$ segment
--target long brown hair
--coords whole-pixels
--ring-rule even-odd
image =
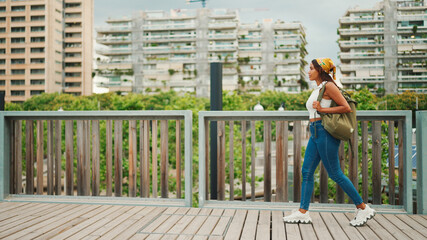
[[[322,82],[324,81],[333,82],[335,85],[335,83],[330,75],[323,70],[323,69],[319,64],[316,59],[313,59],[312,62],[313,65],[316,70],[319,74],[322,81]]]

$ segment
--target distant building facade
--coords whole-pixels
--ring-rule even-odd
[[[305,82],[306,74],[304,70],[306,50],[305,30],[300,22],[286,23],[280,21],[274,22],[265,19],[262,23],[244,24],[240,22],[237,10],[223,9],[198,9],[196,10],[144,11],[135,13],[132,18],[116,19],[106,21],[109,26],[97,28],[97,42],[106,47],[98,49],[97,53],[105,57],[97,59],[97,73],[109,79],[100,85],[111,87],[109,90],[142,92],[147,93],[152,92],[173,90],[181,92],[195,92],[199,96],[209,96],[210,62],[223,62],[223,90],[237,90],[257,92],[268,90],[277,90],[294,93],[300,92]]]
[[[373,92],[378,94],[391,93],[401,93],[405,91],[411,91],[421,93],[427,93],[427,1],[402,1],[386,0],[369,9],[350,8],[339,21],[339,40],[340,52],[339,57],[341,61],[340,69],[342,74],[341,83],[347,88],[357,89],[367,87]]]
[[[6,102],[22,102],[35,95],[43,93],[63,92],[78,95],[88,95],[92,93],[91,75],[92,71],[92,46],[93,0],[78,1],[74,0],[56,1],[40,0],[20,1],[2,0],[0,5],[0,91],[4,91]]]

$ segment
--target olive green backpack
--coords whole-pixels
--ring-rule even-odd
[[[347,113],[339,113],[329,114],[317,112],[322,116],[322,124],[326,131],[328,131],[332,136],[336,138],[344,141],[348,141],[351,137],[354,131],[357,131],[356,108],[357,102],[353,99],[350,96],[346,91],[337,86],[343,96],[346,100],[350,107],[352,111]],[[320,102],[323,97],[326,85],[324,84],[319,93],[317,101]],[[338,106],[332,99],[331,107]]]

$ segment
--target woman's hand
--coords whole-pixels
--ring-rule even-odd
[[[320,112],[322,108],[319,101],[314,101],[313,104],[313,108]]]

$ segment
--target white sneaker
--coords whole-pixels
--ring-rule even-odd
[[[364,226],[362,225],[366,224],[369,219],[373,218],[376,213],[376,211],[368,206],[367,204],[364,210],[360,209],[356,209],[356,214],[353,220],[350,221],[350,225],[355,227],[360,226]]]
[[[293,210],[291,215],[290,215],[283,217],[284,222],[287,223],[311,223],[312,221],[311,216],[310,218],[308,210],[305,214],[301,213],[299,210]]]

